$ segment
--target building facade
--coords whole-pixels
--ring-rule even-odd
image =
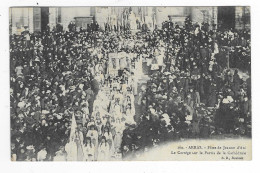
[[[81,20],[80,25],[85,26],[83,20],[85,18],[92,19],[98,22],[98,23],[103,30],[106,23],[108,23],[113,26],[125,25],[129,21],[135,22],[139,25],[146,23],[148,27],[152,30],[156,27],[161,28],[162,22],[169,20],[183,26],[184,20],[189,15],[193,23],[199,23],[206,22],[210,24],[210,26],[216,25],[216,27],[229,27],[238,29],[249,28],[250,26],[250,7],[35,7],[33,8],[10,8],[9,18],[10,26],[10,31],[14,34],[20,34],[23,30],[28,30],[31,32],[44,30],[48,24],[51,29],[58,23],[62,24],[64,29],[67,30],[70,22],[74,20]]]

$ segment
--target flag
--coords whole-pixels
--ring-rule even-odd
[[[71,129],[69,139],[69,144],[68,142],[65,146],[65,149],[67,153],[67,160],[70,161],[76,161],[78,157],[78,148],[76,142],[74,140],[76,137],[76,126],[77,128],[75,117],[73,113],[71,120]]]
[[[75,117],[74,113],[73,113],[71,121],[71,128],[70,137],[70,141],[73,141],[75,139],[76,135],[76,130],[77,126]]]
[[[73,113],[71,121],[71,128],[70,137],[70,141],[72,141],[77,138],[77,140],[76,145],[75,145],[71,147],[75,147],[78,149],[73,149],[78,151],[74,154],[76,154],[73,158],[73,159],[71,160],[76,161],[75,159],[77,159],[77,161],[83,161],[83,160],[85,157],[83,146],[83,139],[82,137],[77,130],[77,125],[74,113]]]

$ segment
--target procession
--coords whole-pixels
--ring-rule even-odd
[[[75,21],[71,21],[65,30],[60,22],[53,28],[47,27],[44,31],[31,33],[25,30],[21,35],[10,34],[10,101],[11,135],[11,161],[108,161],[131,160],[143,153],[168,142],[180,141],[190,139],[209,139],[251,137],[251,40],[250,30],[229,28],[224,30],[211,26],[207,23],[192,23],[190,17],[186,17],[182,26],[169,20],[163,22],[161,28],[154,27],[152,31],[144,24],[134,21],[131,11],[125,25],[116,26],[106,23],[104,29],[96,22],[92,20],[87,29],[76,27]]]

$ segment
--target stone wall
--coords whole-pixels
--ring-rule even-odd
[[[174,16],[176,16],[179,20],[182,17],[184,17],[184,20],[187,15],[188,14],[185,14],[186,9],[184,8],[190,8],[188,7],[156,7],[156,21],[158,28],[161,28],[164,21],[168,21],[169,20],[169,16],[173,16],[171,20],[174,22],[175,21]]]
[[[246,28],[249,29],[250,27],[250,7],[246,7],[238,6],[240,7],[235,7],[235,28],[238,29],[242,29]]]
[[[134,12],[137,19],[142,22],[146,22],[151,30],[156,24],[160,29],[163,22],[168,21],[170,17],[173,22],[177,22],[179,25],[184,23],[185,18],[190,15],[193,23],[197,23],[208,22],[212,27],[212,24],[217,24],[218,11],[217,7],[131,7],[132,11]],[[49,22],[51,30],[58,22],[59,15],[60,13],[60,22],[63,26],[66,31],[70,22],[76,17],[88,17],[93,16],[99,24],[102,29],[104,29],[105,23],[109,22],[113,25],[122,24],[123,22],[122,14],[125,9],[130,9],[130,7],[63,7],[59,8],[49,8]],[[41,11],[39,7],[37,8],[10,8],[10,23],[12,26],[11,32],[18,34],[24,31],[24,27],[28,27],[29,31],[32,32],[41,30]],[[238,29],[246,28],[250,28],[250,7],[235,7],[235,28]]]
[[[25,31],[25,27],[28,27],[28,30],[31,32],[33,32],[33,8],[10,8],[9,10],[10,16],[9,14],[10,19],[11,20],[9,20],[12,27],[11,31],[13,35],[14,34],[18,34],[18,36],[21,32]]]
[[[58,8],[49,8],[49,25],[51,30],[55,27],[58,21],[57,22],[58,14]]]
[[[213,24],[217,24],[217,7],[192,7],[191,12],[191,19],[193,23],[197,23],[200,24],[204,22],[208,23],[210,26],[211,28]]]
[[[61,10],[61,22],[63,26],[64,29],[67,30],[68,30],[68,26],[70,22],[74,20],[74,17],[89,17],[90,15],[91,10],[90,9],[91,7],[62,7]]]

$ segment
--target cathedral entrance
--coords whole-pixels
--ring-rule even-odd
[[[49,8],[47,7],[42,7],[41,10],[41,31],[45,31],[47,28],[47,26],[49,22]]]
[[[222,7],[218,7],[218,28],[222,30],[228,29],[229,28],[233,28],[234,30],[235,26],[235,7],[227,6],[228,7],[224,7],[220,6]]]

